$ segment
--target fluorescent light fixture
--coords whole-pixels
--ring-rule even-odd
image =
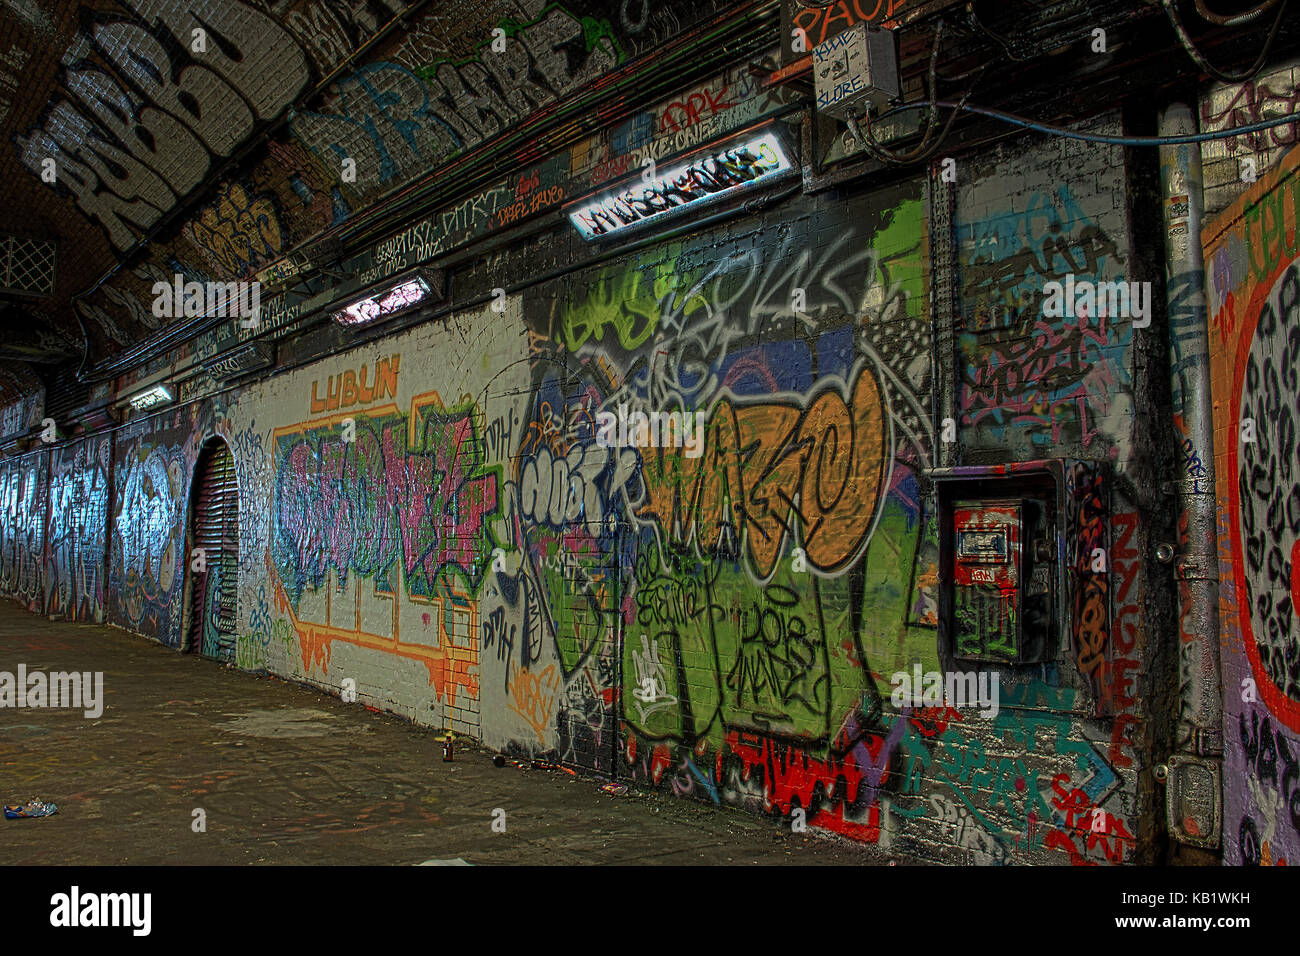
[[[221,380],[242,375],[273,364],[270,346],[262,343],[250,343],[244,346],[223,353],[204,362],[204,370],[215,378]]]
[[[647,181],[639,178],[570,212],[570,221],[587,240],[603,237],[688,206],[736,193],[793,167],[775,134],[767,133],[675,165]]]
[[[418,276],[376,295],[354,302],[343,309],[331,314],[335,322],[347,327],[360,327],[414,305],[426,298],[430,291],[428,283],[422,278]]]
[[[136,409],[145,409],[172,402],[174,397],[171,391],[166,386],[158,384],[144,391],[132,396],[129,400],[130,405]]]

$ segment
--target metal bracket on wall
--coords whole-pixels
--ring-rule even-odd
[[[1222,729],[1215,727],[1199,727],[1183,721],[1179,723],[1177,739],[1180,750],[1189,750],[1193,754],[1208,758],[1217,758],[1223,755],[1224,735]]]
[[[931,393],[933,426],[942,437],[944,420],[950,418],[956,423],[960,421],[955,384],[958,374],[957,332],[959,292],[958,285],[959,268],[956,226],[956,185],[943,179],[941,162],[935,160],[929,167],[928,188],[930,256],[932,275],[930,291],[932,350],[932,382],[938,383]],[[960,441],[941,441],[938,446],[938,460],[942,467],[953,467],[960,460]]]
[[[1176,571],[1178,579],[1191,581],[1202,580],[1217,580],[1219,575],[1217,563],[1212,563],[1208,566],[1198,563],[1194,557],[1178,563]]]
[[[1215,497],[1215,484],[1213,479],[1208,477],[1188,477],[1181,479],[1163,482],[1160,486],[1162,493],[1169,495],[1186,495]]]

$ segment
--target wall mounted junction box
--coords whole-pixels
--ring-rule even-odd
[[[880,112],[900,96],[898,59],[895,35],[890,31],[871,27],[865,21],[818,45],[812,50],[817,112],[845,120],[850,112],[860,116],[870,111]]]

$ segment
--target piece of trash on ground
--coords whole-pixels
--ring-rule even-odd
[[[431,859],[415,865],[422,866],[473,866],[461,857],[449,859]]]
[[[5,819],[35,818],[48,816],[57,812],[57,806],[51,803],[47,803],[35,798],[25,804],[19,805],[5,805],[4,810]]]
[[[621,796],[626,794],[629,789],[627,784],[610,782],[601,786],[600,790],[605,793],[616,796]]]
[[[533,769],[548,770],[556,770],[564,772],[576,777],[578,772],[567,767],[537,759],[534,759],[531,764]]]

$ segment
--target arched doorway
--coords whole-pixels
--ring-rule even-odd
[[[187,648],[219,661],[234,662],[236,653],[236,633],[239,525],[237,480],[233,455],[225,441],[215,440],[202,451],[196,467],[191,504],[191,543],[188,566],[191,582]]]

